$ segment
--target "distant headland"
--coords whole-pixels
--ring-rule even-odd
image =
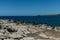
[[[36,15],[39,16],[60,16],[60,14],[48,14],[46,15]]]

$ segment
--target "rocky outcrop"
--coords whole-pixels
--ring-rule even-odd
[[[56,27],[55,29],[52,29],[52,27],[48,25],[44,24],[34,25],[31,24],[27,25],[26,23],[24,24],[19,23],[18,25],[12,21],[10,22],[7,20],[0,20],[0,39],[9,40],[16,40],[14,39],[21,40],[60,40],[60,27]]]

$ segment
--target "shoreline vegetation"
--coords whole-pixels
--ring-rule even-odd
[[[8,39],[13,40],[15,39],[20,40],[60,40],[60,26],[56,26],[53,30],[53,27],[47,24],[48,23],[42,24],[44,23],[40,24],[36,24],[35,22],[29,23],[31,22],[27,23],[23,21],[15,20],[4,19],[0,19],[0,39],[3,39],[10,40]]]

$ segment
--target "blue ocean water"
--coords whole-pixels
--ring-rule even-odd
[[[0,16],[0,19],[8,19],[19,20],[27,22],[34,22],[39,24],[40,23],[46,23],[52,26],[56,26],[60,25],[60,16]]]

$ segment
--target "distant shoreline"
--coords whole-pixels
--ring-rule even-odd
[[[39,16],[60,16],[60,14],[50,14],[48,15],[36,15]]]

